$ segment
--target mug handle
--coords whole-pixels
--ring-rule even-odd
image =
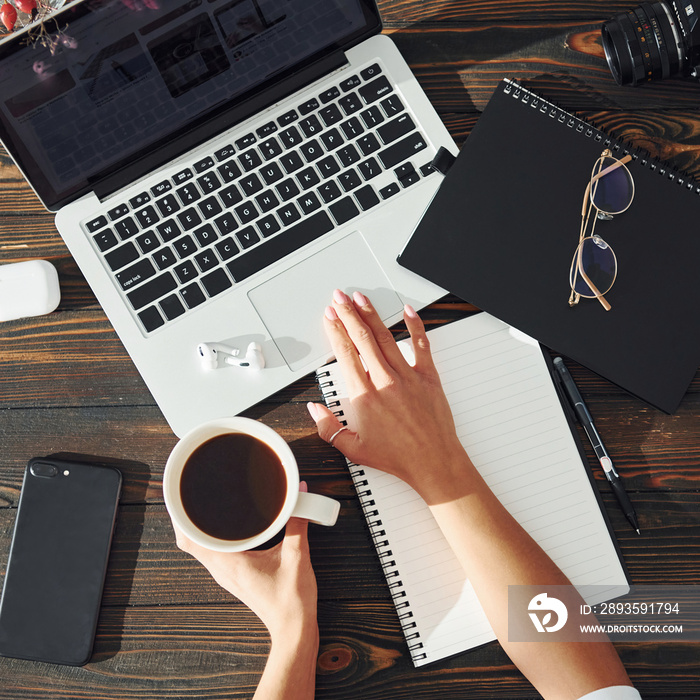
[[[305,492],[299,492],[297,501],[291,516],[306,519],[314,523],[326,526],[332,526],[336,523],[340,508],[339,502],[326,496]]]

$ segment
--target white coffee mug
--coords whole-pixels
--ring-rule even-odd
[[[284,439],[272,429],[258,421],[241,417],[230,417],[212,421],[194,428],[178,442],[167,460],[163,478],[163,491],[166,507],[173,521],[189,539],[208,549],[223,552],[234,552],[252,549],[268,541],[280,531],[291,517],[300,517],[321,525],[332,526],[336,522],[340,507],[339,502],[326,496],[299,491],[299,473],[295,457]],[[197,527],[188,516],[182,501],[180,483],[184,467],[195,450],[215,437],[233,433],[242,433],[256,438],[271,448],[279,458],[286,475],[287,486],[282,508],[272,523],[260,533],[246,539],[232,540],[215,538]]]

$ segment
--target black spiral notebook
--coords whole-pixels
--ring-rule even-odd
[[[629,590],[625,569],[603,512],[588,468],[564,412],[539,343],[488,314],[481,313],[429,331],[432,352],[454,419],[458,436],[474,464],[500,501],[551,557],[591,604],[625,594]],[[422,498],[400,479],[367,466],[349,463],[350,471],[414,664],[419,667],[496,639],[470,582]],[[337,363],[318,369],[317,378],[327,405],[347,426],[354,427],[354,413]],[[411,357],[410,341],[401,341],[400,346]]]
[[[510,80],[504,80],[495,92],[399,259],[402,265],[580,363],[668,414],[676,410],[700,363],[700,272],[700,183],[608,135]],[[569,272],[579,233],[583,196],[594,162],[607,147],[619,158],[628,153],[633,157],[628,166],[635,183],[635,197],[628,210],[609,221],[599,221],[596,230],[615,251],[619,268],[616,282],[606,297],[613,309],[606,312],[596,300],[584,299],[575,307],[569,307]]]

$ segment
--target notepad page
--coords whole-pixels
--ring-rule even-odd
[[[502,503],[576,585],[610,586],[611,594],[620,595],[628,583],[604,520],[538,343],[484,312],[428,332],[434,359],[453,413],[458,436],[480,473]],[[420,666],[493,640],[495,636],[463,570],[422,499],[409,486],[397,478],[372,468],[351,466],[353,474],[397,608],[415,666]],[[352,429],[353,415],[337,365],[328,366],[337,404]]]

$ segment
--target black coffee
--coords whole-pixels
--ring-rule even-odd
[[[278,516],[283,506],[287,489],[287,479],[282,463],[274,450],[258,439],[245,434],[234,433],[214,437],[196,449],[186,462],[181,476],[180,487],[181,500],[188,517],[202,531],[213,537],[225,540],[243,540],[258,534],[266,529]]]

